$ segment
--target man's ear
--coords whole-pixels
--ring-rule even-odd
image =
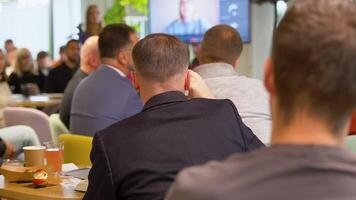
[[[269,58],[265,61],[264,70],[264,83],[266,90],[271,94],[269,95],[274,95],[275,93],[275,89],[274,72],[274,67],[273,62],[271,58]]]
[[[126,66],[128,62],[127,58],[125,54],[126,53],[120,52],[117,54],[117,57],[118,63],[124,66]]]
[[[136,72],[132,72],[131,75],[131,79],[134,87],[137,92],[140,92],[140,85],[137,78],[137,73]]]

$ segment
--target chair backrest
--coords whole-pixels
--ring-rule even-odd
[[[58,139],[59,135],[67,133],[69,133],[69,131],[67,127],[65,125],[61,120],[59,114],[52,114],[49,119],[50,119],[51,132],[52,134],[53,142],[56,143],[58,142]]]
[[[352,117],[351,125],[350,130],[350,134],[356,134],[356,113],[355,111]]]
[[[345,139],[345,144],[347,149],[353,152],[356,152],[356,136],[354,135],[350,136],[347,136]]]
[[[63,134],[59,136],[59,141],[63,142],[64,144],[64,163],[73,163],[79,166],[91,166],[90,155],[91,150],[92,146],[92,137],[78,135],[72,134]]]
[[[5,126],[26,125],[34,129],[37,134],[39,139],[41,143],[49,141],[53,141],[52,138],[51,130],[49,121],[49,117],[44,113],[38,110],[30,108],[14,107],[8,107],[4,109],[4,114]]]

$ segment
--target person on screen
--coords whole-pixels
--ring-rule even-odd
[[[166,27],[165,32],[166,33],[173,35],[201,35],[205,33],[211,26],[209,22],[205,20],[198,17],[197,14],[195,7],[194,0],[180,0],[179,3],[179,19],[177,19],[172,22]]]

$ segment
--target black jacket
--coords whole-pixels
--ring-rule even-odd
[[[109,200],[162,200],[178,172],[188,166],[203,164],[211,160],[222,160],[233,153],[251,151],[264,145],[243,123],[233,103],[228,100],[219,100],[197,99],[189,100],[180,92],[168,92],[153,97],[146,103],[141,113],[117,123],[96,134],[93,141],[93,146],[91,154],[92,168],[89,175],[89,186],[84,198],[86,200],[102,199]]]
[[[59,66],[51,70],[48,75],[45,87],[45,92],[48,93],[63,93],[69,81],[70,81],[77,69],[77,66],[74,70],[69,67],[64,63]]]

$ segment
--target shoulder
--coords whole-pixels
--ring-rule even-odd
[[[221,191],[222,187],[225,187],[229,180],[227,176],[229,173],[229,166],[222,162],[211,161],[207,164],[202,166],[198,166],[187,168],[180,172],[176,178],[174,183],[171,188],[167,194],[167,200],[174,200],[183,199],[192,200],[219,199],[219,194]]]
[[[63,64],[59,65],[59,66],[54,68],[50,70],[49,75],[49,76],[59,73],[61,70],[62,72],[63,66]]]
[[[194,98],[189,101],[192,105],[202,107],[206,107],[210,109],[208,110],[215,111],[221,111],[221,109],[227,110],[234,111],[236,108],[231,100],[227,99],[212,99],[198,98]]]
[[[17,79],[18,77],[16,73],[12,72],[9,77],[9,79]]]
[[[247,177],[251,177],[250,171],[250,167],[253,167],[257,165],[255,161],[257,157],[261,157],[261,149],[253,152],[242,154],[235,154],[223,161],[222,162],[212,161],[204,165],[191,167],[185,169],[180,172],[176,178],[175,181],[167,195],[167,200],[177,200],[182,199],[193,200],[222,199],[222,197],[230,192],[236,192],[231,190],[234,186],[243,184],[244,180],[241,180]],[[257,162],[259,166],[263,166],[263,162]]]

